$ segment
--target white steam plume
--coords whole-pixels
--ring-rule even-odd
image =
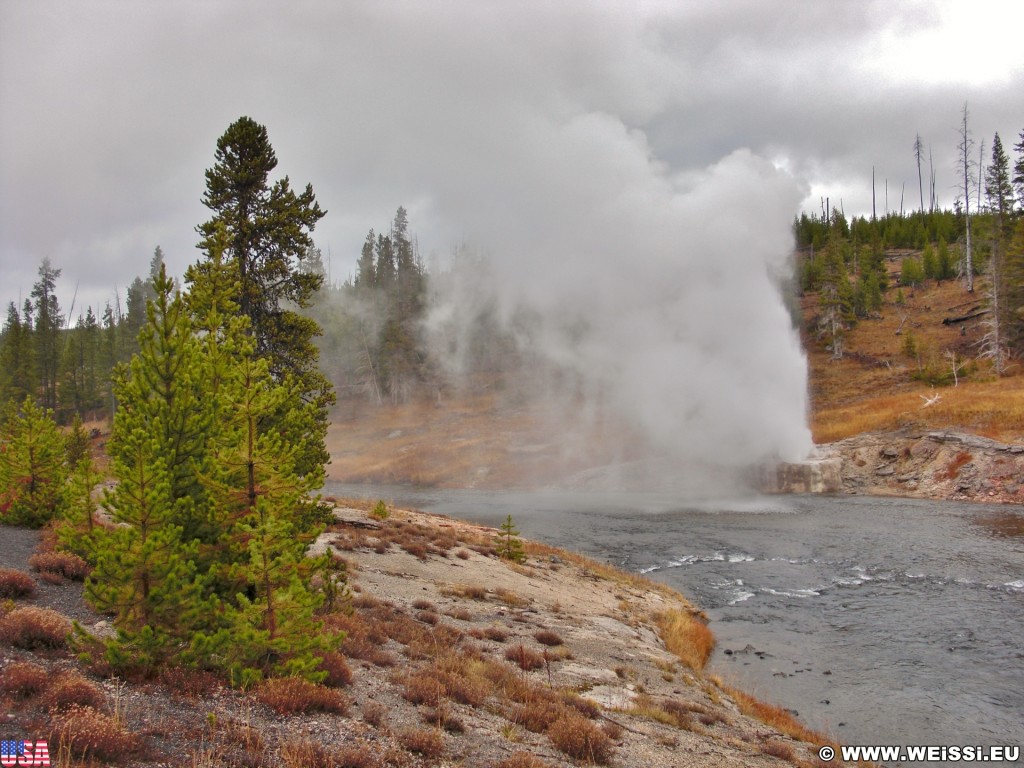
[[[433,199],[436,207],[474,211],[480,225],[474,236],[492,256],[485,284],[474,283],[441,298],[428,317],[427,329],[475,319],[471,308],[493,299],[506,321],[524,313],[531,317],[530,345],[545,357],[576,374],[583,387],[628,426],[640,431],[658,452],[679,461],[736,468],[774,459],[798,461],[813,447],[807,425],[806,361],[781,295],[778,277],[786,273],[792,253],[791,221],[804,193],[792,178],[744,149],[734,152],[703,171],[672,178],[652,156],[642,132],[628,130],[618,118],[601,113],[583,113],[562,121],[532,120],[504,127],[524,140],[504,146],[506,175],[500,179],[490,208],[454,189]],[[457,371],[461,351],[456,344],[449,365]]]

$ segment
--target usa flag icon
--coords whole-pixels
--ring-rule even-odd
[[[19,740],[1,740],[0,745],[0,766],[6,768],[14,766],[22,767],[37,766],[51,766],[48,748],[48,742],[44,740],[33,741]]]

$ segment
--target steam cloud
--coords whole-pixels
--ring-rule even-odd
[[[736,468],[774,459],[797,461],[806,457],[812,445],[806,422],[806,361],[779,287],[792,253],[791,222],[803,192],[792,178],[744,149],[701,171],[672,177],[652,155],[642,133],[628,130],[616,117],[591,112],[565,120],[519,126],[529,139],[506,147],[508,173],[489,210],[457,194],[434,202],[475,211],[481,219],[477,237],[492,257],[484,282],[465,283],[439,300],[429,317],[428,330],[474,320],[474,308],[493,301],[506,321],[529,316],[528,345],[562,368],[574,372],[584,391],[645,437],[658,452],[680,462]],[[458,371],[462,349],[456,344],[448,367]],[[525,154],[543,148],[542,158]]]

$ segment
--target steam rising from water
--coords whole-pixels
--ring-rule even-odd
[[[642,134],[629,131],[615,118],[588,114],[561,125],[552,124],[543,136],[548,163],[524,158],[518,168],[543,168],[542,173],[512,173],[500,198],[517,206],[485,212],[479,238],[491,256],[490,269],[477,272],[479,279],[445,287],[427,321],[428,330],[465,338],[477,308],[493,302],[503,320],[516,326],[522,343],[574,376],[585,403],[597,404],[643,435],[659,455],[671,459],[676,469],[694,464],[738,467],[774,459],[797,461],[806,457],[812,445],[807,423],[806,362],[779,287],[792,255],[791,222],[803,192],[791,177],[743,149],[704,170],[672,178],[651,155]],[[447,367],[458,372],[464,348],[450,345]],[[475,208],[468,200],[438,201]]]

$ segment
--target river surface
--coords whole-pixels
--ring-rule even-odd
[[[342,496],[377,498],[496,527],[510,513],[523,536],[593,556],[673,586],[708,612],[718,643],[710,670],[769,701],[796,711],[804,722],[848,744],[1024,744],[1024,509],[913,500],[856,497],[784,496],[685,504],[661,495],[421,490],[328,484],[324,492]]]

